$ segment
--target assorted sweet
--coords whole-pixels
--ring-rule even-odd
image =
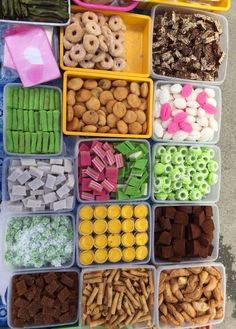
[[[224,313],[224,294],[222,288],[222,275],[218,267],[210,266],[208,267],[194,267],[184,268],[165,270],[160,273],[160,280],[158,289],[159,297],[158,303],[159,309],[159,320],[162,325],[164,324],[175,327],[182,327],[186,325],[203,325],[209,323],[210,321],[223,319]]]
[[[79,195],[82,200],[90,200],[103,201],[115,199],[119,200],[138,199],[144,198],[148,196],[149,181],[149,176],[148,172],[149,168],[149,160],[148,156],[149,150],[147,144],[140,142],[127,141],[117,142],[103,142],[95,140],[91,141],[84,141],[79,144],[78,157],[78,181]]]
[[[157,200],[197,201],[205,198],[210,193],[212,188],[218,181],[218,163],[214,160],[215,156],[215,152],[213,148],[209,147],[191,146],[171,146],[157,145],[154,149],[154,158],[153,168],[154,182],[154,198]]]
[[[149,209],[146,204],[130,205],[127,204],[123,205],[114,204],[109,206],[105,205],[89,206],[82,206],[79,211],[78,231],[79,235],[78,245],[79,249],[79,260],[82,265],[101,264],[109,262],[110,263],[141,261],[147,260],[149,253],[148,245],[149,239]]]
[[[221,48],[220,42],[223,31],[220,22],[215,18],[202,13],[186,14],[171,11],[155,15],[153,33],[152,54],[153,60],[152,64],[154,73],[164,76],[195,80],[213,81],[217,79],[220,66],[224,59],[225,55]]]
[[[147,112],[149,92],[149,86],[147,82],[129,82],[125,80],[114,80],[104,79],[96,80],[92,79],[84,80],[80,78],[69,78],[67,85],[67,113],[66,118],[68,131],[72,131],[96,133],[100,133],[140,135],[147,133]]]
[[[9,302],[10,304],[10,312],[11,324],[13,327],[20,328],[31,326],[44,326],[58,324],[62,325],[76,321],[78,312],[78,273],[74,271],[65,271],[63,272],[51,272],[14,275],[12,279],[12,288]]]
[[[65,65],[69,67],[79,67],[87,69],[111,70],[116,71],[122,71],[126,68],[125,49],[124,43],[125,41],[125,35],[126,27],[122,18],[118,15],[106,16],[101,13],[87,11],[85,12],[79,12],[72,15],[71,23],[65,28],[63,39],[63,43],[65,51],[63,59]]]
[[[154,112],[153,133],[155,138],[165,140],[173,140],[177,142],[182,141],[190,141],[209,142],[213,140],[218,130],[218,122],[215,117],[217,113],[217,102],[215,96],[215,90],[211,88],[197,88],[190,84],[180,85],[182,84],[162,84],[155,92],[155,105]]]
[[[68,0],[46,0],[48,1],[42,0],[2,0],[0,7],[0,19],[22,21],[36,22],[55,23],[66,23],[69,18],[68,8],[69,4],[68,5]]]
[[[73,161],[68,158],[36,159],[27,158],[9,160],[10,162],[8,168],[7,179],[8,195],[9,193],[8,209],[15,212],[28,211],[41,211],[48,210],[55,211],[68,209],[69,210],[73,209],[74,201],[74,191],[75,179],[73,169]]]
[[[5,256],[5,261],[9,264],[15,267],[36,268],[53,266],[54,267],[61,267],[72,263],[74,251],[74,235],[72,222],[72,218],[68,216],[53,216],[44,215],[40,216],[12,217],[7,226],[5,240],[6,247]]]
[[[12,153],[35,154],[59,153],[61,149],[61,125],[60,121],[61,101],[60,91],[52,87],[46,88],[42,87],[34,88],[25,88],[16,86],[12,86],[8,86],[6,90],[5,107],[5,123],[6,127],[5,130],[6,150]]]
[[[136,326],[134,325],[152,327],[153,321],[154,287],[154,274],[152,268],[138,268],[136,267],[132,269],[128,268],[100,270],[91,270],[83,274],[82,301],[82,325],[89,325],[91,329],[100,326],[107,328],[122,328],[129,325]]]
[[[211,206],[168,206],[166,207],[156,207],[154,215],[155,226],[154,227],[154,251],[156,260],[161,259],[170,262],[179,262],[183,260],[187,260],[190,258],[206,258],[211,255],[214,248],[212,244],[215,229],[213,219],[213,212]]]

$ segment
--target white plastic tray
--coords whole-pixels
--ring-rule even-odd
[[[151,16],[152,18],[151,36],[150,34],[151,41],[151,45],[153,42],[153,38],[154,20],[156,13],[160,14],[166,12],[170,12],[174,10],[180,13],[187,13],[192,14],[196,13],[203,14],[207,15],[215,19],[218,19],[222,26],[223,32],[221,36],[220,43],[222,50],[225,51],[226,55],[219,69],[219,74],[218,78],[214,81],[203,81],[199,80],[198,83],[203,83],[209,85],[221,85],[224,81],[226,77],[227,66],[228,60],[229,36],[228,27],[228,22],[226,18],[222,15],[217,14],[200,10],[183,8],[184,7],[178,7],[174,8],[170,5],[157,5],[152,8]],[[151,74],[152,78],[158,80],[162,79],[167,80],[171,80],[177,82],[182,82],[184,79],[173,77],[160,75],[155,73],[153,66],[152,49],[150,53],[151,69]],[[184,81],[190,82],[195,81],[190,79]]]
[[[219,215],[219,211],[218,206],[213,204],[211,205],[213,212],[213,220],[215,228],[213,237],[212,244],[214,247],[213,251],[211,256],[209,256],[206,258],[185,258],[180,261],[182,262],[169,262],[155,257],[154,242],[155,234],[155,209],[158,207],[168,207],[172,206],[177,207],[181,205],[171,204],[166,205],[162,204],[164,205],[154,205],[153,208],[153,221],[152,242],[152,248],[151,246],[152,254],[152,263],[153,263],[157,266],[167,265],[174,264],[191,264],[200,262],[203,263],[211,261],[215,261],[218,257],[219,251],[219,240],[220,230]],[[199,204],[202,206],[209,206],[209,204]],[[192,204],[190,204],[184,204],[180,206],[188,206]]]
[[[214,90],[215,92],[215,99],[217,103],[217,112],[214,116],[215,119],[218,123],[218,131],[214,133],[214,136],[212,140],[208,142],[205,142],[205,144],[216,144],[219,142],[221,125],[222,103],[222,93],[220,87],[216,86],[211,86],[204,83],[195,82],[195,81],[190,83],[196,88],[210,88]],[[164,85],[171,85],[175,84],[173,80],[166,81],[162,80],[160,80],[155,82],[154,87],[154,94],[153,105],[155,109],[156,104],[160,104],[159,103],[156,98],[157,89],[161,86]],[[153,110],[153,132],[152,139],[155,141],[165,143],[174,142],[173,139],[169,140],[164,140],[163,138],[159,138],[155,137],[154,128],[154,124],[155,110]],[[186,80],[182,80],[180,84],[184,85],[189,82]],[[182,141],[177,143],[184,144],[189,143],[190,141]],[[201,142],[197,141],[191,141],[192,145],[193,144],[198,144]]]

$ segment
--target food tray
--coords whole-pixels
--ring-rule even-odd
[[[133,10],[138,4],[139,3],[135,1],[131,1],[129,5],[125,6],[104,5],[103,5],[88,3],[83,2],[85,1],[77,0],[73,0],[75,4],[85,8],[88,10],[109,10],[120,12],[127,12]]]

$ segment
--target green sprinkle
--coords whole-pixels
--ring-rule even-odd
[[[34,109],[34,100],[35,90],[34,88],[30,88],[29,91],[29,109],[32,110]]]
[[[23,110],[19,109],[17,111],[17,118],[18,126],[18,130],[23,131],[24,129],[24,117]]]
[[[28,110],[29,108],[29,98],[30,90],[26,88],[23,88],[24,93],[24,97],[23,108],[24,110]]]
[[[117,196],[118,200],[128,200],[129,198],[130,197],[123,192],[122,191],[118,191]]]
[[[59,132],[54,132],[55,149],[55,153],[59,153],[61,148],[61,133]]]
[[[44,110],[44,99],[45,89],[43,88],[39,88],[39,95],[40,93],[39,98],[39,108],[40,110]]]
[[[39,131],[39,127],[40,117],[40,112],[38,111],[34,111],[34,120],[35,130],[36,132]]]
[[[55,110],[55,102],[54,89],[50,89],[49,92],[49,98],[50,96],[49,103],[49,108],[51,111]]]
[[[35,88],[34,103],[33,109],[35,110],[39,110],[40,93],[40,92],[39,88]]]
[[[13,91],[14,89],[10,86],[8,86],[6,90],[6,103],[7,107],[12,108],[13,106]]]
[[[48,152],[51,153],[55,153],[55,146],[54,133],[52,132],[50,132],[50,136],[49,145]],[[50,113],[52,112],[47,112]]]
[[[56,89],[54,94],[55,98],[55,109],[56,111],[60,111],[61,109],[61,101],[60,97],[61,99],[60,92],[57,90]]]
[[[20,88],[14,88],[13,91],[13,108],[16,108],[14,109],[18,108],[19,104],[18,95],[18,89]]]
[[[12,117],[12,130],[18,130],[18,123],[17,114],[17,110],[15,109],[13,109],[12,114],[13,114]]]
[[[58,131],[62,130],[59,128],[61,127],[60,122],[60,112],[58,111],[53,111],[53,129],[54,131]]]
[[[19,98],[19,102],[17,108],[18,106],[18,108],[23,110],[24,108],[24,92],[23,88],[19,88],[18,94]]]
[[[47,132],[48,131],[47,118],[47,112],[43,110],[44,111],[40,111],[40,126],[43,132]]]
[[[19,135],[19,153],[25,153],[25,137],[23,132],[20,132]]]
[[[50,90],[49,88],[45,88],[44,95],[44,110],[49,110],[50,108],[50,94],[49,90]]]

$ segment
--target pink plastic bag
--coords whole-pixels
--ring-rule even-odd
[[[9,53],[21,79],[23,86],[28,87],[59,78],[60,76],[60,72],[49,42],[45,32],[42,27],[26,25],[20,25],[12,28],[6,31],[5,40]]]

